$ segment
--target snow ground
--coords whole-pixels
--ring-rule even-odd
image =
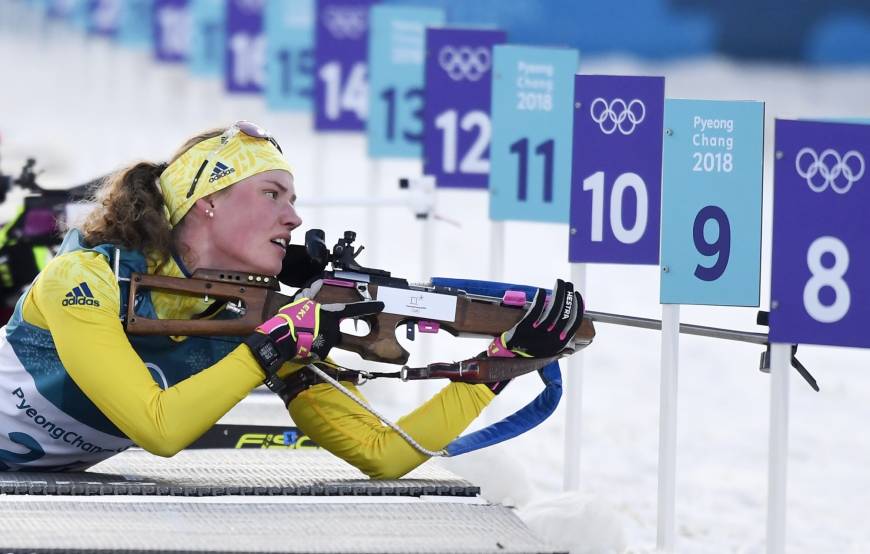
[[[299,197],[376,194],[397,197],[396,178],[420,173],[419,162],[390,160],[373,163],[366,159],[364,138],[357,135],[313,135],[308,116],[268,112],[259,98],[226,99],[217,83],[190,80],[181,68],[155,67],[144,55],[110,49],[107,44],[51,29],[35,32],[28,24],[0,18],[0,125],[3,172],[17,171],[26,156],[37,156],[46,186],[61,187],[78,184],[137,159],[164,161],[185,138],[196,131],[242,119],[258,121],[276,134],[296,171]],[[599,325],[596,343],[584,354],[582,428],[581,492],[561,496],[565,406],[536,431],[503,445],[441,463],[482,486],[488,499],[517,506],[521,516],[546,537],[577,552],[652,552],[655,546],[660,335],[654,332]],[[681,342],[677,493],[678,551],[698,553],[753,553],[765,550],[769,377],[757,370],[760,347],[685,336]],[[800,358],[819,380],[822,391],[815,394],[795,373],[791,376],[787,551],[797,553],[870,553],[870,527],[863,512],[870,500],[870,438],[865,428],[870,418],[870,354],[856,349],[801,347]],[[668,97],[765,100],[767,117],[762,307],[768,303],[772,138],[773,118],[869,116],[870,71],[866,68],[826,68],[738,64],[717,58],[652,63],[617,57],[582,60],[583,73],[666,75]],[[323,227],[332,240],[345,229],[359,230],[366,265],[390,268],[395,274],[422,281],[421,225],[406,209],[303,208],[304,227]],[[460,226],[438,220],[432,266],[435,275],[489,278],[489,227],[485,194],[468,191],[440,191],[437,212]],[[506,230],[505,274],[513,281],[549,287],[556,276],[569,277],[566,228],[561,225],[509,223]],[[587,302],[589,309],[659,318],[657,267],[602,265],[588,268]],[[435,386],[372,383],[365,388],[372,402],[394,417],[408,410]],[[682,321],[757,331],[753,309],[683,307]],[[226,416],[225,422],[282,423],[287,420],[278,400],[257,394]],[[534,376],[513,382],[483,419],[491,421],[515,411],[540,390]],[[437,352],[437,359],[454,359],[480,351],[481,343],[450,341],[439,336],[414,346],[413,364],[426,358],[421,352]]]

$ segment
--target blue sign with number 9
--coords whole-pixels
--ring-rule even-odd
[[[761,219],[764,103],[746,102],[667,99],[665,103],[661,251],[661,303],[743,306],[758,306],[760,293]]]
[[[870,125],[776,120],[774,204],[771,285],[770,340],[776,342],[870,347],[870,335],[867,331],[867,322],[870,317],[870,253],[866,245],[870,230],[867,208],[870,203],[870,174],[866,159],[870,153]]]

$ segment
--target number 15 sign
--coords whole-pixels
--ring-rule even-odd
[[[866,165],[870,149],[870,126],[800,121],[776,120],[775,170],[770,327],[770,340],[774,342],[870,347],[870,333],[866,328],[870,316],[870,219],[866,216],[870,203],[870,176]]]

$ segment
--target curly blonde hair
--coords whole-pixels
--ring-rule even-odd
[[[143,161],[118,171],[107,177],[95,192],[91,200],[97,205],[81,226],[84,241],[91,246],[108,243],[121,247],[142,252],[147,256],[160,262],[167,260],[171,254],[174,242],[173,229],[164,212],[164,202],[158,181],[164,169],[197,143],[222,134],[226,129],[219,128],[205,131],[187,140],[167,164],[157,164]]]

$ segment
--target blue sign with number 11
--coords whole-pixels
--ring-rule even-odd
[[[569,214],[574,85],[574,77],[578,67],[579,58],[577,50],[498,45],[494,49],[494,68],[492,98],[492,131],[490,187],[490,218],[496,220],[519,220],[567,223]]]

